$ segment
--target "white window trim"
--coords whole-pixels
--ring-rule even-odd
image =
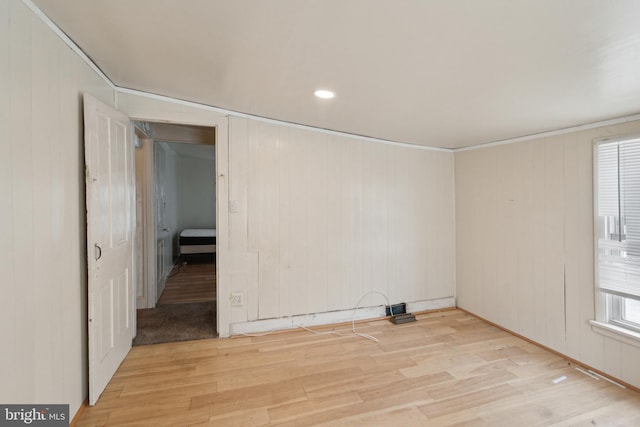
[[[593,186],[594,192],[593,203],[594,201],[593,211],[594,219],[593,223],[594,255],[594,270],[595,314],[595,320],[590,321],[592,331],[599,334],[619,341],[632,346],[640,348],[640,333],[633,329],[628,328],[619,325],[619,323],[612,319],[612,308],[606,294],[600,291],[597,286],[598,270],[599,266],[598,261],[598,233],[597,224],[595,217],[598,207],[598,197],[597,190],[598,186],[597,161],[597,149],[599,144],[607,142],[619,142],[632,139],[638,139],[640,135],[625,135],[627,136],[600,138],[593,141]]]

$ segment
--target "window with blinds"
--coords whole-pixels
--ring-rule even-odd
[[[595,198],[595,216],[597,239],[596,281],[598,290],[607,294],[621,297],[622,311],[624,320],[624,307],[637,307],[636,301],[626,305],[624,299],[640,300],[640,136],[632,139],[605,141],[598,143],[595,150]]]

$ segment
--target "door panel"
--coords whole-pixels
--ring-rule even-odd
[[[161,144],[156,144],[154,153],[155,157],[155,184],[156,206],[155,212],[156,216],[156,240],[157,267],[156,300],[154,304],[159,300],[165,287],[167,272],[171,259],[171,255],[167,256],[166,250],[167,250],[168,231],[166,210],[167,206],[166,197],[166,181],[167,177],[166,170],[166,154],[165,150]]]
[[[127,117],[85,94],[84,101],[85,125],[85,148],[87,207],[88,280],[89,352],[89,404],[94,404],[130,349],[135,331],[135,298],[133,293],[135,206],[134,158],[131,128]]]
[[[145,234],[144,230],[145,202],[146,193],[144,184],[145,172],[145,167],[143,145],[138,146],[134,143],[135,148],[134,151],[135,170],[136,176],[135,182],[136,218],[135,254],[136,270],[135,282],[136,308],[139,309],[150,308],[148,300],[148,295],[145,270],[145,261],[146,257],[144,244]],[[139,141],[144,144],[143,140]]]

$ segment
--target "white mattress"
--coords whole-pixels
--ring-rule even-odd
[[[180,234],[181,237],[216,237],[216,229],[184,229]]]

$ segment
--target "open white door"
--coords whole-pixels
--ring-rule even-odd
[[[89,351],[89,404],[94,405],[117,369],[131,348],[135,330],[134,257],[135,211],[135,163],[132,133],[129,118],[85,93],[84,100],[86,185],[88,264],[88,317]]]

